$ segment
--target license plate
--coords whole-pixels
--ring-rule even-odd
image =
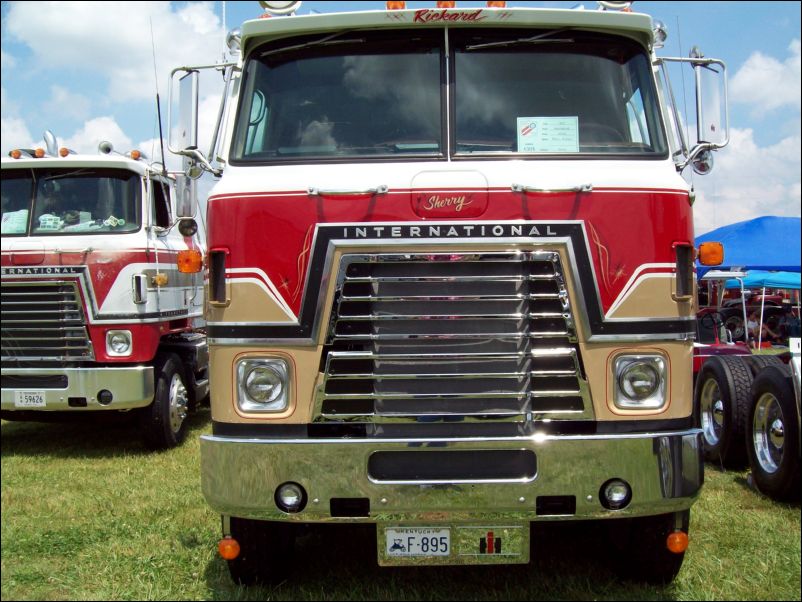
[[[388,557],[418,557],[449,556],[451,548],[450,528],[444,528],[414,527],[416,528],[387,528],[385,550]]]
[[[18,390],[14,392],[14,406],[17,408],[46,408],[45,391],[24,391]]]

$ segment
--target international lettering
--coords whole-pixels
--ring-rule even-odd
[[[565,236],[566,232],[560,232],[558,225],[552,224],[515,223],[497,224],[450,224],[396,225],[356,226],[344,226],[341,231],[341,239],[385,239],[389,238],[418,239],[441,238],[522,238]]]

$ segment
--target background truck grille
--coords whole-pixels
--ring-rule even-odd
[[[2,358],[4,362],[12,360],[66,360],[83,361],[93,359],[94,355],[87,331],[85,315],[76,283],[56,281],[50,282],[3,282],[1,296],[2,324]]]
[[[407,419],[421,420],[454,417],[463,419],[523,421],[535,415],[582,419],[590,410],[586,381],[582,378],[573,320],[558,253],[549,251],[525,252],[343,255],[340,264],[332,318],[329,327],[323,381],[317,404],[318,420],[393,421]]]

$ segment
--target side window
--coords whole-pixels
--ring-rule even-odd
[[[626,106],[628,120],[630,141],[644,144],[650,146],[649,134],[646,125],[646,118],[643,100],[639,89],[637,89],[627,101]]]
[[[156,179],[151,180],[152,197],[152,207],[151,212],[153,224],[160,227],[167,228],[171,225],[170,192],[170,187],[166,182]]]

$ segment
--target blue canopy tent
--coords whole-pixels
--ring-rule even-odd
[[[802,273],[784,272],[771,272],[759,270],[753,270],[748,272],[747,276],[742,279],[743,283],[743,288],[772,288],[798,290],[802,289]],[[741,288],[741,281],[737,279],[731,279],[726,282],[726,288]]]
[[[765,216],[722,227],[697,237],[695,241],[697,247],[701,242],[716,241],[724,244],[724,264],[716,268],[728,267],[732,268],[736,267],[746,270],[764,270],[794,272],[802,272],[802,246],[800,242],[800,217],[785,217]],[[700,278],[711,268],[697,263],[697,273]]]

